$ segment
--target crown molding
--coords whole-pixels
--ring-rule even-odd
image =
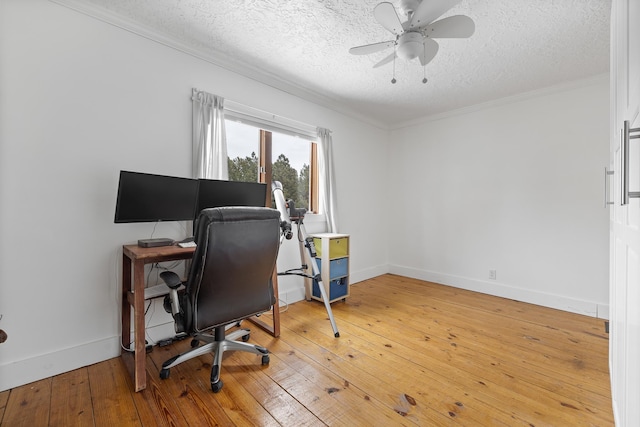
[[[344,115],[385,131],[396,130],[446,118],[462,115],[481,110],[496,107],[550,94],[597,84],[609,78],[609,73],[602,74],[583,79],[518,94],[465,107],[397,123],[381,122],[347,106],[334,97],[330,97],[286,80],[274,74],[270,73],[237,59],[219,55],[212,51],[192,47],[141,24],[123,17],[99,7],[79,0],[48,0],[50,2],[70,9],[103,22],[209,63],[213,65],[327,109]]]
[[[226,70],[268,86],[272,88],[366,123],[384,130],[389,130],[385,125],[346,106],[336,99],[317,92],[283,79],[276,75],[265,71],[240,60],[216,54],[215,52],[192,47],[146,26],[81,0],[49,0],[49,2],[62,6],[95,19],[191,56]]]
[[[604,82],[609,82],[609,72],[582,79],[572,81],[526,92],[481,103],[453,110],[403,122],[390,126],[389,130],[396,130],[456,116],[463,115],[478,111],[516,103],[531,99],[580,88],[598,85]]]

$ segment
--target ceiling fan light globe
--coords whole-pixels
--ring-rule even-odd
[[[406,60],[411,60],[417,58],[423,47],[422,43],[409,42],[403,45],[398,48],[398,56]]]
[[[407,60],[411,60],[416,58],[422,52],[424,48],[423,41],[423,37],[420,33],[414,32],[409,32],[404,34],[399,38],[397,52],[398,56],[403,59]]]

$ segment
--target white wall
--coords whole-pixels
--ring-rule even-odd
[[[478,110],[449,116],[393,131],[391,137],[391,185],[396,191],[391,193],[394,222],[389,237],[391,272],[594,316],[608,317],[608,209],[603,208],[604,168],[608,163],[608,79],[603,76],[557,91],[548,91],[519,97]],[[488,280],[489,269],[497,270],[496,280]]]
[[[338,193],[340,231],[352,234],[351,270],[354,282],[386,271],[386,253],[375,250],[370,232],[384,222],[385,213],[377,209],[377,201],[358,189],[372,187],[385,192],[387,132],[212,65],[207,62],[45,0],[0,1],[0,219],[0,327],[8,333],[8,341],[0,346],[0,390],[2,390],[119,355],[119,306],[121,245],[152,236],[154,224],[113,224],[118,175],[121,169],[189,177],[191,164],[191,88],[196,87],[263,110],[306,123],[331,129],[333,134]],[[179,224],[159,224],[153,236],[180,237],[186,234]],[[298,247],[289,242],[283,249],[281,264],[299,265]],[[301,295],[302,279],[280,283],[286,300]],[[378,173],[364,176],[352,167],[365,161]],[[163,324],[161,308],[156,307],[149,324]],[[323,225],[311,224],[311,232]]]

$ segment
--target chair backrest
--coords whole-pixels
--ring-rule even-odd
[[[190,331],[200,332],[258,314],[269,310],[275,302],[272,284],[272,276],[274,272],[280,241],[280,216],[278,210],[259,207],[224,207],[218,208],[204,209],[199,215],[194,239],[197,244],[186,286],[192,320],[186,328]]]

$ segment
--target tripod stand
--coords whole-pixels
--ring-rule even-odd
[[[335,337],[339,337],[340,335],[335,322],[326,289],[323,284],[321,275],[317,263],[315,245],[312,237],[307,234],[303,221],[306,209],[296,209],[291,200],[287,203],[285,201],[281,183],[275,180],[272,184],[272,190],[276,203],[276,207],[280,211],[281,217],[282,238],[289,240],[294,236],[291,227],[292,222],[296,224],[300,255],[302,264],[300,268],[295,269],[291,269],[281,273],[276,273],[280,276],[289,275],[296,275],[312,279],[317,281],[319,290],[329,318]],[[311,266],[312,274],[307,274],[308,266],[305,260],[305,251]]]

